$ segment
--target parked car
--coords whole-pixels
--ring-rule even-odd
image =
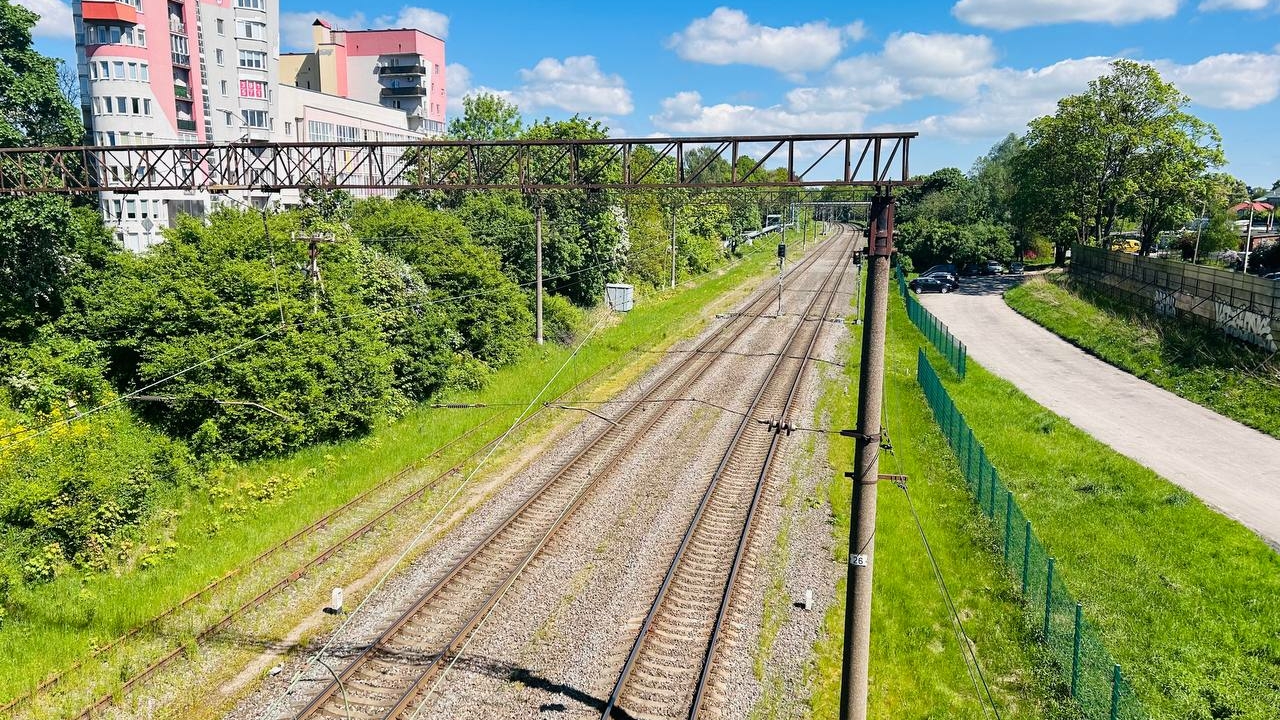
[[[983,274],[988,275],[995,275],[1004,274],[1006,270],[1005,266],[997,261],[991,260],[986,263]]]
[[[912,279],[908,284],[911,290],[918,293],[932,292],[947,293],[957,288],[958,284],[954,282],[935,275],[936,276],[922,276]]]
[[[927,275],[931,275],[937,272],[943,272],[955,276],[959,276],[959,270],[955,264],[951,263],[946,263],[935,265],[920,274],[922,276]]]
[[[1008,271],[1011,274],[1016,274],[1020,275],[1024,273],[1025,269],[1024,263],[1020,262],[1014,262],[1010,264]]]
[[[959,284],[959,278],[954,273],[942,270],[937,270],[932,268],[924,273],[921,273],[919,277],[932,277],[944,279],[951,283],[958,288]]]
[[[1280,281],[1280,272],[1273,272],[1263,276],[1263,279],[1271,280],[1276,281]]]
[[[977,263],[971,263],[964,266],[961,271],[961,275],[967,277],[972,277],[984,274],[983,270],[985,266]]]

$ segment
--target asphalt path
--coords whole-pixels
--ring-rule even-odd
[[[1003,291],[1020,281],[1016,275],[964,279],[958,293],[920,295],[921,302],[967,345],[970,357],[1094,437],[1192,493],[1213,508],[1251,528],[1271,546],[1280,551],[1280,441],[1232,420],[1098,360],[1009,308],[1002,298]]]

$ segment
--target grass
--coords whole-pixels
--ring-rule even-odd
[[[423,463],[424,474],[446,469],[505,430],[521,408],[502,404],[524,404],[570,356],[569,348],[549,345],[531,351],[525,359],[496,373],[487,387],[478,391],[454,393],[438,401],[495,405],[495,409],[455,410],[420,407],[362,439],[308,449],[286,458],[245,464],[219,483],[233,494],[213,502],[209,494],[175,490],[160,502],[162,509],[142,531],[141,543],[172,546],[168,558],[149,569],[102,574],[69,573],[49,584],[18,590],[11,604],[16,608],[0,627],[0,704],[32,689],[43,678],[87,656],[91,649],[145,622],[218,577],[243,566],[248,560],[405,466],[426,459],[440,445],[493,414],[495,420],[448,452]],[[621,385],[661,356],[636,351],[660,350],[699,327],[707,318],[707,307],[772,267],[773,253],[767,243],[751,251],[743,262],[700,278],[697,283],[640,299],[633,311],[592,338],[547,391],[552,396],[605,367],[615,376],[604,385]],[[244,494],[262,488],[269,478],[287,478],[296,489],[262,504],[251,501]],[[225,509],[228,504],[242,508],[229,516]]]
[[[958,469],[914,379],[915,353],[922,340],[907,319],[901,301],[891,302],[884,408],[895,454],[882,457],[881,472],[906,473],[914,503],[1003,718],[1042,718],[1055,713],[1057,705],[1035,670],[1038,659],[1025,631],[1013,585],[991,552],[995,535],[969,499]],[[988,717],[963,663],[960,646],[902,490],[887,482],[879,487],[872,628],[869,717],[896,720],[918,718],[956,719]],[[841,578],[834,603],[826,610],[823,630],[808,677],[812,717],[822,719],[838,717],[845,585]],[[830,418],[830,428],[852,427],[855,415],[860,327],[851,324],[846,367],[827,383],[817,416]],[[853,441],[834,438],[828,445],[828,462],[834,470],[826,491],[833,511],[833,533],[841,568],[847,560],[850,484],[842,473],[853,465]]]
[[[1069,590],[1084,603],[1085,618],[1097,627],[1107,648],[1125,670],[1140,699],[1155,718],[1274,720],[1280,707],[1280,558],[1249,530],[1203,505],[1190,494],[1085,434],[971,361],[965,381],[958,380],[930,347],[926,349],[956,403],[1051,554]],[[1110,349],[1132,348],[1132,357],[1160,358],[1163,351],[1141,348],[1151,335],[1123,324],[1050,282],[1032,283],[1012,301],[1069,319],[1080,336],[1103,339]]]
[[[1162,319],[1076,285],[1066,274],[1053,274],[1047,279],[1035,278],[1007,292],[1004,298],[1013,309],[1096,357],[1193,402],[1280,439],[1280,362],[1270,353],[1233,340],[1212,329],[1175,320]]]

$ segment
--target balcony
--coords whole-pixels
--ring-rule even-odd
[[[190,69],[190,55],[181,53],[171,52],[171,60],[174,65]]]
[[[394,65],[390,66],[382,66],[377,68],[377,74],[380,76],[398,76],[425,75],[427,72],[426,67],[422,65],[411,65],[397,66]]]
[[[187,86],[174,84],[174,89],[175,97],[184,100],[190,100],[191,96],[189,88]]]
[[[197,125],[196,121],[192,120],[177,119],[176,121],[178,130],[181,131],[195,132],[197,129]]]
[[[101,22],[131,24],[137,24],[137,11],[134,6],[122,3],[112,2],[104,2],[96,0],[86,0],[82,4],[82,18],[87,21],[91,20]]]
[[[428,88],[411,86],[409,87],[402,87],[382,88],[380,94],[382,98],[395,97],[426,97],[428,93]]]
[[[169,16],[169,29],[172,34],[183,35],[187,35],[185,25],[179,17],[173,16]]]

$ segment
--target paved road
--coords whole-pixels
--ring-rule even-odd
[[[920,300],[968,346],[970,357],[1097,439],[1198,496],[1209,505],[1254,530],[1275,549],[1280,550],[1280,441],[1179,397],[1090,356],[1007,307],[1000,294],[1017,281],[1014,277],[966,278],[960,293],[923,295]]]

